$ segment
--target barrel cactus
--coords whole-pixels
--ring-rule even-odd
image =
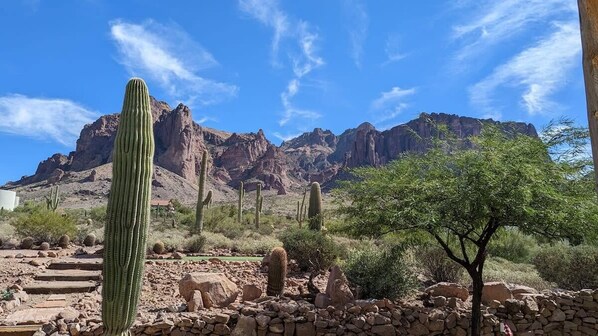
[[[58,241],[58,246],[64,249],[68,248],[70,242],[70,238],[67,234],[60,236],[59,240]]]
[[[50,244],[47,242],[42,242],[40,245],[40,250],[45,251],[49,250],[50,248]]]
[[[96,236],[93,234],[90,234],[86,235],[83,241],[83,245],[89,247],[91,247],[95,245],[96,243]]]
[[[164,254],[166,251],[165,245],[163,242],[159,241],[155,243],[152,249],[154,253],[159,254]]]
[[[312,230],[320,231],[323,225],[322,204],[321,190],[320,186],[318,182],[313,182],[311,186],[309,200],[308,216],[309,224],[309,228]]]
[[[272,250],[270,255],[270,259],[268,268],[267,291],[267,296],[277,296],[282,294],[284,289],[286,279],[287,269],[287,254],[283,247],[277,247]]]
[[[135,320],[142,281],[148,226],[150,219],[150,206],[154,148],[153,125],[148,89],[143,80],[138,78],[132,78],[127,85],[113,152],[113,176],[107,210],[107,218],[104,236],[104,255],[102,301],[102,320],[106,336],[119,336],[130,335],[130,328]]]
[[[20,248],[23,249],[30,249],[33,247],[34,243],[34,239],[31,237],[26,237],[21,241]]]

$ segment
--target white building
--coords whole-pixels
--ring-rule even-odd
[[[0,190],[0,208],[11,211],[16,207],[19,205],[19,197],[16,196],[16,192],[7,190]]]

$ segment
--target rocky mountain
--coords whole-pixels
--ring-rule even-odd
[[[236,188],[242,180],[250,191],[254,189],[257,182],[261,181],[266,189],[281,194],[296,190],[312,181],[326,183],[334,180],[346,168],[368,165],[373,166],[384,165],[406,151],[425,151],[427,144],[422,139],[430,138],[434,131],[433,124],[445,124],[455,134],[463,138],[480,133],[484,124],[492,123],[504,129],[536,136],[534,125],[514,122],[505,123],[438,113],[427,114],[423,113],[416,119],[383,131],[377,130],[368,122],[335,136],[331,131],[318,128],[276,146],[267,139],[262,130],[252,133],[240,134],[221,131],[201,126],[193,121],[191,110],[181,103],[174,110],[166,103],[152,98],[152,112],[154,119],[154,132],[156,145],[155,164],[170,175],[178,176],[187,182],[176,183],[194,185],[200,168],[201,153],[206,149],[209,153],[209,178],[212,184],[221,188]],[[111,162],[113,145],[119,121],[119,114],[104,115],[83,128],[74,151],[67,155],[55,154],[40,163],[34,175],[24,177],[18,181],[8,183],[5,188],[17,188],[34,184],[38,185],[59,183],[76,175],[82,181],[96,180],[96,169]],[[160,179],[154,176],[154,185],[160,185]],[[89,175],[83,179],[82,174],[88,171]]]

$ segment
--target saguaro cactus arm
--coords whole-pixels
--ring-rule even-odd
[[[123,106],[114,146],[113,159],[113,176],[107,210],[107,218],[104,237],[104,255],[102,301],[102,319],[105,330],[105,335],[112,336],[130,335],[129,330],[135,320],[142,281],[146,244],[147,230],[150,219],[151,180],[153,168],[153,157],[154,149],[153,126],[148,89],[142,79],[134,78],[127,84]]]

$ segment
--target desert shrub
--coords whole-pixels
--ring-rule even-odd
[[[272,250],[275,247],[283,245],[279,240],[274,237],[260,234],[249,230],[246,230],[241,238],[241,239],[234,241],[232,250],[240,253],[247,254],[265,254]]]
[[[39,210],[23,216],[20,216],[11,222],[14,227],[17,234],[23,237],[27,236],[32,237],[37,243],[46,242],[56,243],[59,237],[65,234],[71,236],[77,235],[77,228],[74,219],[68,215],[64,215],[50,211],[44,210]]]
[[[92,223],[97,225],[102,226],[104,225],[107,219],[107,206],[102,206],[100,207],[92,208],[88,213],[89,218],[92,219]]]
[[[216,233],[205,231],[201,234],[206,238],[206,249],[218,248],[229,249],[233,248],[233,241],[229,238],[220,233]]]
[[[458,282],[461,278],[463,274],[463,267],[449,258],[446,252],[441,247],[435,246],[422,246],[415,249],[415,258],[418,264],[426,275],[436,282]]]
[[[348,257],[344,263],[344,270],[348,280],[355,286],[359,287],[358,292],[362,298],[374,298],[378,299],[387,298],[393,299],[401,297],[409,293],[416,286],[416,280],[411,269],[406,261],[404,257],[404,251],[401,247],[385,248],[375,248],[369,247],[364,249],[354,250],[349,253]]]
[[[538,244],[534,237],[527,235],[514,228],[507,228],[499,231],[490,241],[488,247],[488,254],[494,257],[498,257],[517,263],[530,263],[533,254],[538,247]]]
[[[192,253],[197,253],[202,251],[205,245],[206,241],[206,237],[202,235],[197,235],[187,240],[187,241],[185,245],[185,249]]]
[[[343,247],[336,244],[333,239],[317,231],[310,230],[306,228],[300,229],[296,228],[287,230],[281,235],[281,240],[286,251],[290,259],[294,259],[297,263],[301,270],[307,271],[314,267],[321,270],[328,269],[337,258],[345,255],[346,251]]]
[[[569,246],[562,244],[552,246],[542,247],[533,259],[533,263],[536,267],[542,278],[548,281],[556,283],[558,287],[571,290],[590,289],[598,288],[598,272],[595,271],[598,269],[598,247],[589,245]]]
[[[540,290],[549,289],[554,287],[552,283],[543,279],[533,264],[517,263],[501,258],[495,257],[490,257],[485,264],[483,274],[483,280],[486,282],[496,281],[527,286]],[[470,285],[470,279],[467,279],[468,282],[461,282],[466,285]]]

